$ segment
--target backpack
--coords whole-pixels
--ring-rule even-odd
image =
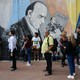
[[[57,51],[58,42],[56,38],[55,39],[51,36],[53,38],[53,42],[54,44],[51,50],[52,52]],[[49,36],[47,40],[48,45],[49,47]]]

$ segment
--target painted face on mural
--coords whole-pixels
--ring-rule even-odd
[[[47,15],[47,8],[44,4],[37,2],[34,7],[34,9],[35,10],[31,11],[30,16],[30,22],[32,26],[34,26],[35,29],[39,29],[41,25],[45,22],[45,19]]]

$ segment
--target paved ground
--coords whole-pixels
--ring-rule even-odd
[[[44,76],[46,72],[43,72],[43,70],[44,70],[46,65],[45,62],[45,61],[36,62],[32,62],[32,66],[30,67],[26,67],[26,63],[22,61],[17,61],[17,66],[18,70],[14,72],[10,71],[10,62],[9,61],[5,62],[1,61],[0,64],[0,80],[70,80],[68,79],[67,79],[66,75],[67,76],[69,72],[68,69],[68,67],[66,67],[62,68],[60,64],[60,62],[53,62],[53,75],[49,76]],[[76,75],[74,80],[80,80],[80,71],[77,67],[76,69]]]

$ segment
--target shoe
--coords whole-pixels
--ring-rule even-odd
[[[43,72],[47,72],[47,70],[43,70]]]
[[[77,74],[73,73],[73,77],[74,76]]]
[[[78,67],[80,70],[80,65]]]
[[[64,66],[67,66],[66,62],[65,64],[64,62]]]
[[[10,67],[13,68],[13,67],[14,66]]]
[[[37,63],[39,60],[38,58]]]
[[[64,67],[64,65],[60,65],[63,67]]]
[[[72,79],[74,79],[74,76],[73,75],[69,75],[68,77],[67,75],[67,78]]]
[[[49,76],[53,74],[47,73],[49,74],[45,74],[45,76]]]
[[[15,70],[14,68],[10,71],[14,71],[18,69],[16,68]]]
[[[34,61],[36,61],[35,58]]]
[[[28,62],[26,66],[31,66],[30,62],[29,64]]]
[[[31,66],[31,64],[26,65],[29,66]]]
[[[76,67],[78,67],[78,64],[75,64]]]

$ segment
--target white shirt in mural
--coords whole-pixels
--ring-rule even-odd
[[[41,42],[40,37],[36,37],[38,38],[34,37],[32,38],[33,44],[33,46],[37,46],[35,47],[40,48],[40,42],[39,44],[40,40]]]

